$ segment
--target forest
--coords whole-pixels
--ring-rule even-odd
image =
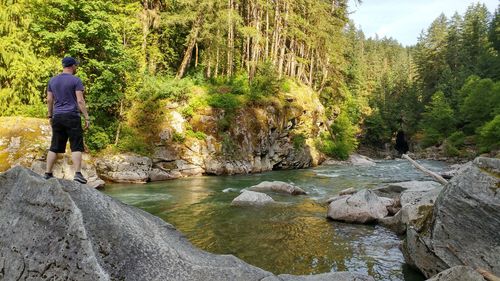
[[[500,7],[491,12],[482,4],[472,4],[463,15],[456,13],[449,19],[443,14],[418,36],[418,44],[404,47],[392,38],[367,38],[349,17],[347,0],[142,0],[91,0],[81,1],[59,0],[0,0],[0,116],[27,116],[44,118],[47,113],[45,102],[47,81],[61,70],[61,58],[71,55],[80,61],[78,74],[86,87],[86,98],[92,120],[91,128],[86,133],[87,146],[94,152],[109,148],[128,151],[144,152],[151,130],[143,126],[159,117],[157,112],[166,101],[187,104],[182,114],[189,116],[202,104],[227,110],[273,102],[278,93],[290,91],[291,85],[297,84],[312,88],[319,96],[325,108],[329,134],[323,134],[318,141],[322,151],[331,156],[343,159],[360,145],[381,148],[392,141],[398,130],[404,130],[413,147],[443,146],[448,156],[469,157],[473,154],[495,151],[500,148]],[[193,87],[207,89],[205,97],[193,96]],[[464,148],[475,147],[473,152]]]

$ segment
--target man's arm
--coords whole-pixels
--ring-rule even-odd
[[[48,118],[52,118],[53,112],[53,101],[54,103],[53,93],[51,91],[47,91],[47,100],[48,114]]]
[[[85,121],[85,129],[88,129],[89,125],[89,116],[86,107],[86,105],[83,94],[83,91],[76,91],[76,93],[77,101],[80,112],[84,115]]]

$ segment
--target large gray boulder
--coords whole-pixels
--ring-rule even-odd
[[[244,281],[261,280],[265,278],[278,278],[269,280],[324,280],[311,276],[297,277],[277,277],[270,273],[246,263],[231,255],[215,255],[200,250],[191,245],[173,226],[150,214],[119,202],[87,186],[70,181],[55,179],[45,180],[34,172],[21,167],[16,167],[0,175],[0,280],[71,280],[78,281],[114,280],[183,281],[240,280]],[[360,279],[357,274],[341,273],[338,278],[333,273],[331,280],[373,280],[370,278]]]
[[[340,196],[336,198],[329,204],[327,217],[332,219],[346,222],[361,223],[369,223],[385,217],[388,213],[387,207],[392,205],[392,200],[388,198],[383,199],[379,197],[371,190],[363,189],[350,196],[348,195]]]
[[[232,201],[231,205],[235,206],[254,205],[262,205],[275,202],[270,196],[264,193],[257,192],[251,191],[247,191],[245,190],[238,196]]]
[[[255,185],[245,189],[245,190],[260,192],[275,192],[288,194],[295,195],[303,195],[307,193],[302,189],[301,188],[291,184],[285,182],[279,181],[265,181]]]
[[[405,234],[408,224],[418,228],[422,227],[422,223],[430,216],[432,216],[432,209],[435,202],[442,189],[441,185],[438,185],[429,189],[425,189],[415,188],[406,190],[401,193],[398,199],[401,206],[400,210],[392,217],[387,217],[379,220],[379,223],[391,229],[399,234]]]
[[[109,181],[121,183],[144,183],[148,181],[152,167],[152,161],[150,158],[128,153],[130,154],[122,154],[99,157],[96,161],[96,168],[99,175],[103,178]]]
[[[459,265],[466,265],[484,268],[496,275],[500,275],[500,176],[500,159],[496,159],[479,157],[462,169],[444,188],[438,197],[434,206],[433,214],[420,226],[409,226],[407,230],[407,237],[403,245],[403,252],[408,263],[419,268],[428,278],[448,268]]]

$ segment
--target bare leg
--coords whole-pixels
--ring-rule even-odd
[[[52,173],[53,168],[55,161],[56,163],[57,158],[57,154],[55,152],[49,151],[47,155],[46,172],[47,173]]]
[[[72,156],[73,168],[75,173],[80,172],[81,172],[82,153],[83,152],[76,151],[74,152],[72,152]]]

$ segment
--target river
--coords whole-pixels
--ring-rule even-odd
[[[117,184],[105,186],[105,193],[125,203],[135,206],[155,215],[172,224],[185,235],[193,244],[202,249],[216,254],[232,254],[251,264],[277,274],[312,274],[333,271],[350,271],[369,274],[377,280],[406,281],[419,281],[424,280],[423,276],[408,267],[399,248],[402,238],[381,226],[375,225],[358,225],[331,221],[326,219],[327,206],[321,202],[347,188],[372,188],[392,182],[412,180],[432,180],[402,160],[384,160],[371,167],[363,167],[332,165],[300,170],[276,171],[258,174],[231,176],[201,176],[143,185],[129,184]],[[279,180],[295,184],[308,192],[305,196],[293,196],[270,194],[272,198],[280,203],[263,207],[235,207],[229,205],[242,189],[264,181]],[[434,161],[420,161],[421,164],[434,171],[440,171],[447,167],[445,163]]]

